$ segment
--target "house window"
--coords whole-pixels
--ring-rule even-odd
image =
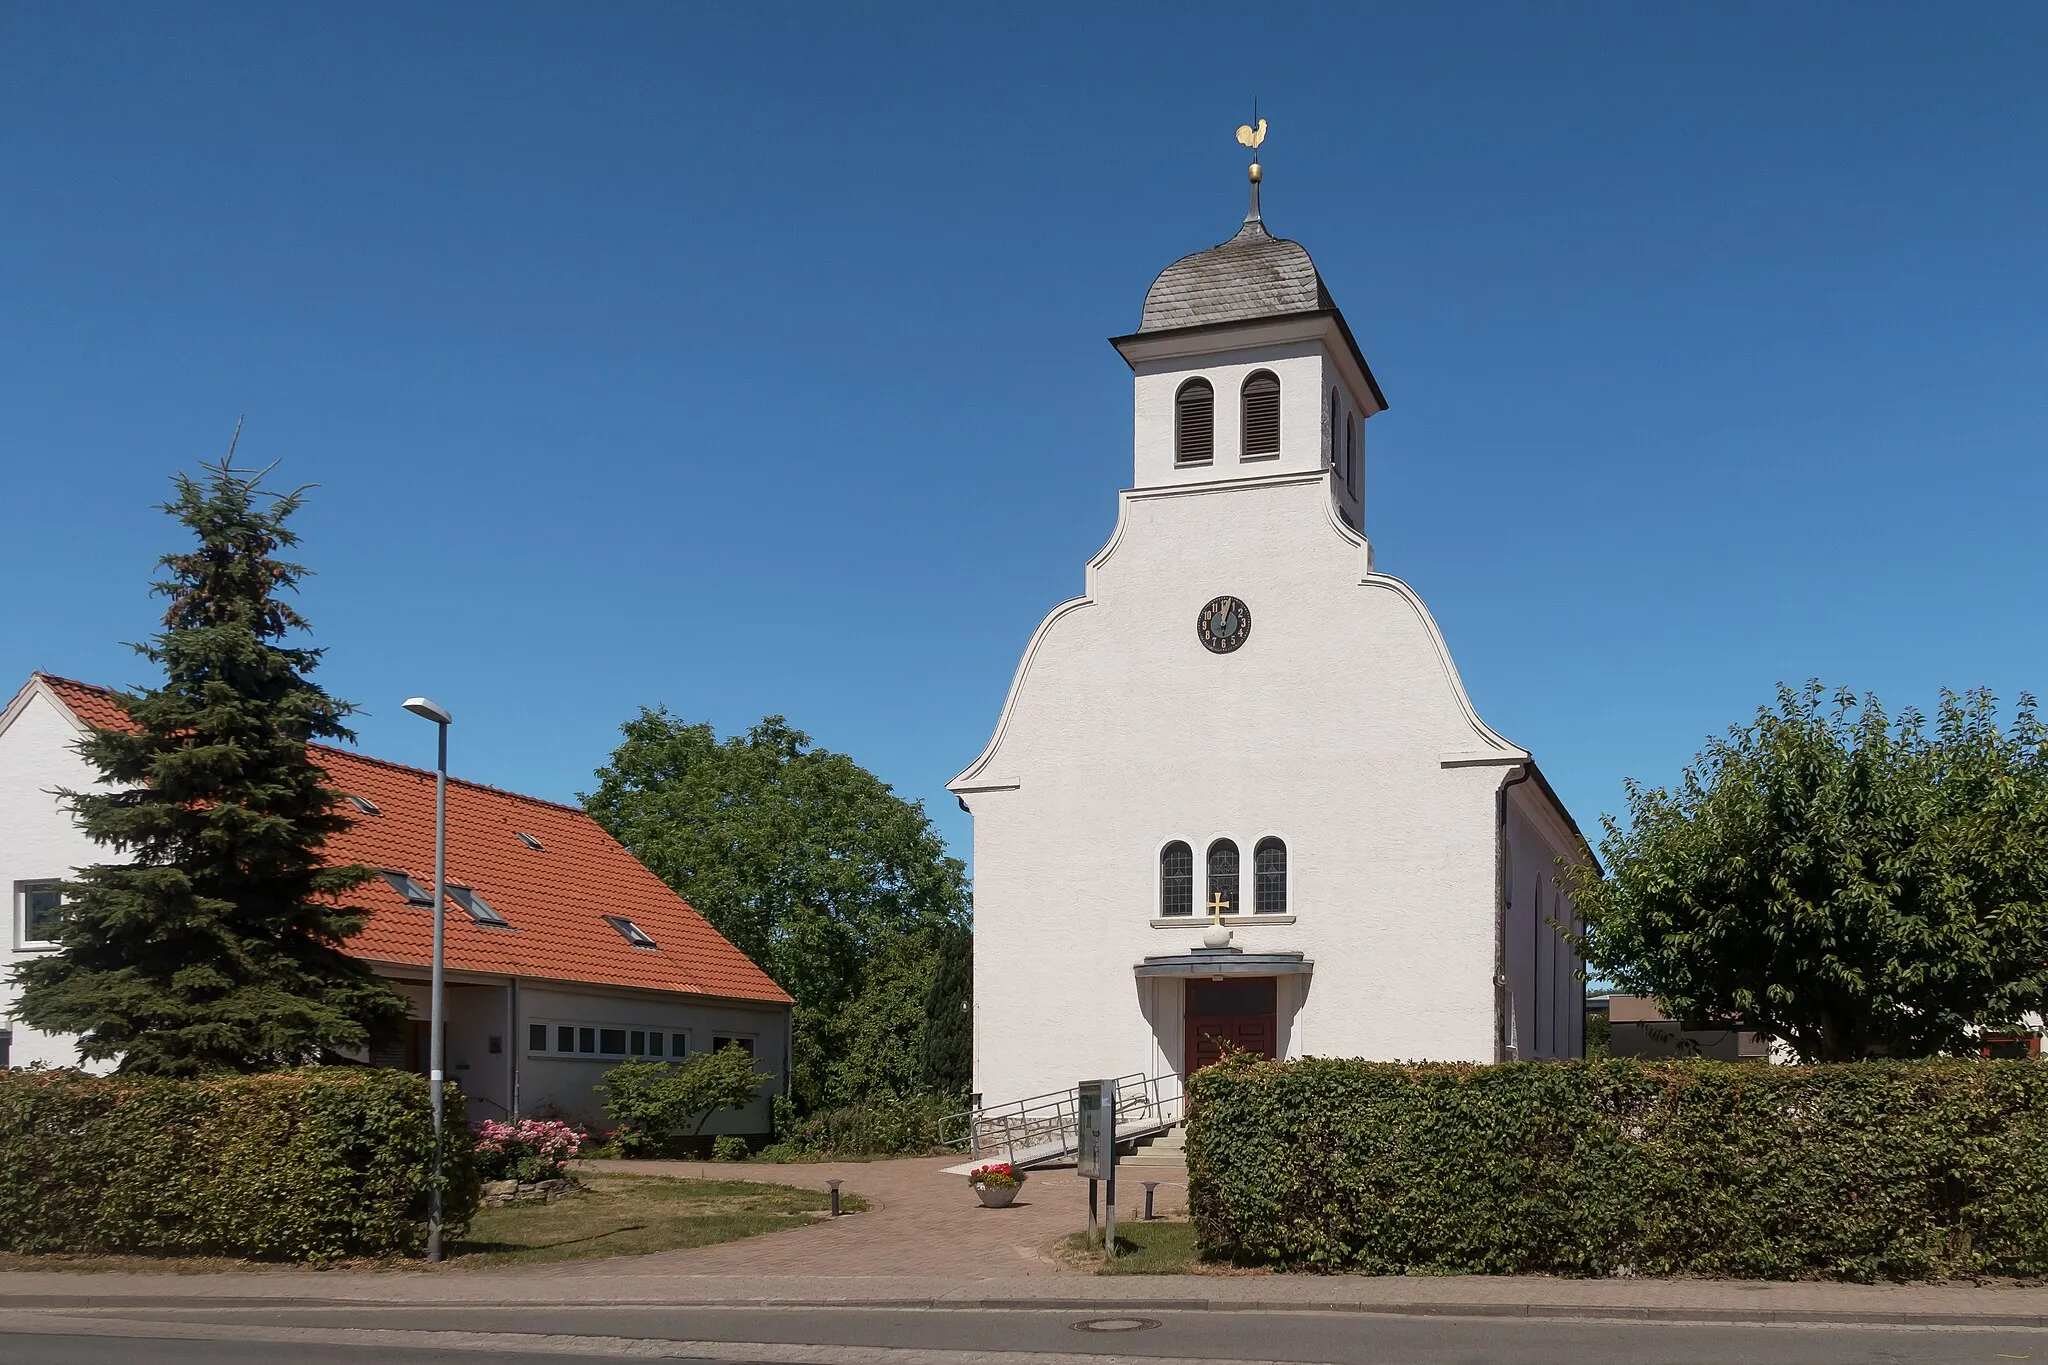
[[[1214,390],[1207,380],[1196,378],[1185,382],[1177,392],[1175,402],[1175,458],[1177,465],[1204,464],[1212,462],[1214,451]]]
[[[1222,900],[1220,908],[1222,914],[1236,914],[1239,907],[1239,850],[1233,840],[1219,839],[1210,846],[1207,856],[1207,886],[1210,900],[1205,903],[1205,910],[1216,908],[1216,899],[1220,896]]]
[[[1283,841],[1275,836],[1259,840],[1254,853],[1254,877],[1255,913],[1280,914],[1288,911],[1287,875],[1287,850]]]
[[[529,1050],[535,1052],[543,1052],[547,1051],[548,1035],[547,1026],[543,1024],[531,1024],[529,1028]]]
[[[713,1051],[721,1051],[729,1045],[737,1045],[750,1056],[754,1056],[755,1044],[752,1037],[722,1036],[715,1035],[713,1039]]]
[[[60,883],[53,881],[29,881],[16,883],[18,943],[22,945],[54,943],[58,932],[63,899]]]
[[[0,1070],[8,1069],[11,1064],[11,1047],[12,1037],[11,1030],[0,1030]]]
[[[392,887],[408,904],[430,908],[434,907],[434,896],[403,871],[384,869],[380,873]]]
[[[600,1029],[598,1052],[607,1055],[624,1055],[627,1050],[627,1031],[619,1029]]]
[[[1268,371],[1258,371],[1247,378],[1242,389],[1243,439],[1242,458],[1260,458],[1278,455],[1280,448],[1280,385],[1276,376]]]
[[[449,898],[468,914],[473,921],[480,925],[496,928],[510,928],[509,924],[473,888],[450,884],[447,888]]]
[[[597,1029],[590,1027],[579,1027],[577,1031],[578,1051],[585,1054],[593,1054],[597,1051],[596,1044]]]
[[[607,915],[602,918],[633,946],[637,948],[653,950],[658,947],[654,939],[631,920],[622,916]]]
[[[644,1030],[633,1030],[630,1035],[629,1051],[634,1056],[646,1055],[646,1035]]]
[[[575,1049],[575,1029],[571,1026],[558,1026],[557,1031],[557,1051],[564,1053],[573,1053]]]
[[[1160,853],[1160,916],[1191,916],[1193,908],[1193,868],[1191,847],[1183,841],[1174,841],[1166,846]]]

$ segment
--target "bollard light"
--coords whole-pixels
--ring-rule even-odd
[[[828,1179],[826,1182],[830,1192],[830,1216],[835,1218],[841,1215],[840,1198],[840,1187],[842,1183],[840,1179]]]
[[[1143,1181],[1145,1195],[1143,1216],[1145,1220],[1154,1220],[1154,1192],[1159,1181],[1154,1180]]]

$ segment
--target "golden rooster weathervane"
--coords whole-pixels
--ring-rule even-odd
[[[1267,133],[1268,125],[1266,120],[1257,115],[1257,102],[1255,98],[1253,122],[1238,126],[1235,139],[1242,145],[1251,150],[1253,158],[1248,169],[1248,176],[1251,184],[1249,208],[1246,221],[1250,223],[1260,221],[1259,188],[1262,177],[1262,170],[1259,160],[1259,152]]]

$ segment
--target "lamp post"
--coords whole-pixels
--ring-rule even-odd
[[[429,1198],[427,1261],[441,1261],[444,1096],[444,969],[446,864],[447,736],[452,717],[447,710],[424,697],[415,696],[404,701],[405,709],[436,724],[438,739],[436,778],[435,851],[430,1022],[430,1090],[434,1150]]]

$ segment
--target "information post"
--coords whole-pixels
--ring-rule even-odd
[[[1092,1237],[1096,1229],[1098,1181],[1105,1187],[1103,1193],[1105,1254],[1111,1259],[1115,1257],[1116,1157],[1115,1113],[1116,1085],[1113,1080],[1089,1080],[1078,1083],[1078,1118],[1077,1173],[1089,1180],[1089,1231]]]

